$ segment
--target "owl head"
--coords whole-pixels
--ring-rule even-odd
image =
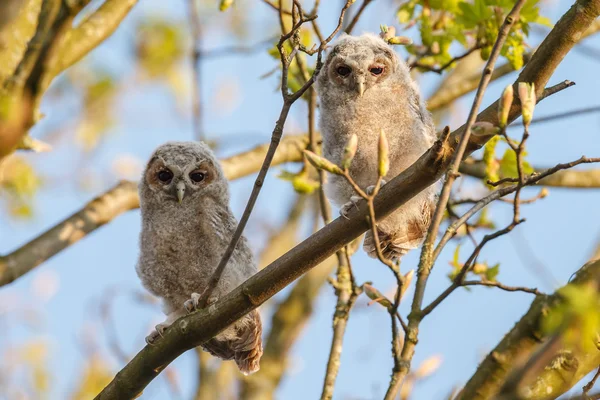
[[[140,197],[142,204],[149,201],[183,205],[196,202],[204,197],[211,197],[221,199],[228,199],[228,185],[220,164],[209,147],[203,142],[167,142],[156,149],[148,162],[139,185]]]
[[[335,42],[326,59],[317,79],[317,89],[320,94],[334,90],[338,92],[342,91],[351,96],[360,97],[377,85],[384,85],[393,77],[397,78],[398,73],[408,78],[409,71],[407,66],[384,40],[375,34],[364,34],[360,36],[343,35]]]

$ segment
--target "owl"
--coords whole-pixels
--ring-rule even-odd
[[[167,317],[145,340],[151,345],[161,337],[165,329],[176,320],[197,308],[200,295],[206,287],[238,225],[229,207],[229,195],[228,184],[218,160],[206,144],[194,142],[169,142],[157,148],[148,162],[139,185],[140,204],[142,225],[140,240],[140,253],[136,270],[144,287],[154,295],[162,299],[163,311]],[[255,310],[236,322],[212,339],[202,345],[203,349],[224,360],[233,359],[242,373],[249,374],[258,370],[262,352],[262,327],[259,313]],[[209,300],[209,304],[231,291],[258,271],[246,239],[242,236]]]
[[[385,131],[389,144],[389,171],[383,182],[398,175],[417,160],[435,141],[436,135],[432,118],[420,97],[418,86],[411,78],[408,67],[381,37],[371,34],[359,36],[344,35],[333,45],[317,78],[317,92],[319,97],[320,117],[319,123],[323,140],[323,155],[332,162],[340,164],[344,147],[354,133],[358,138],[358,148],[349,170],[351,176],[362,189],[372,191],[378,175],[378,139],[381,131]],[[401,256],[420,245],[425,237],[435,206],[437,186],[431,186],[416,196],[383,220],[377,222],[377,229],[383,253],[387,258],[399,260]],[[343,216],[357,201],[356,193],[343,176],[330,175],[324,188],[328,198],[340,208],[340,212]],[[376,249],[371,230],[365,236],[363,248],[371,257],[376,257]]]

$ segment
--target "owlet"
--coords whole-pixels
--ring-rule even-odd
[[[320,110],[320,126],[323,139],[323,153],[326,158],[339,165],[343,154],[343,150],[350,137],[355,133],[358,138],[358,148],[350,168],[350,174],[360,187],[367,190],[376,182],[378,170],[378,139],[382,129],[388,138],[390,169],[383,182],[396,176],[416,161],[434,143],[436,136],[432,118],[421,99],[417,85],[410,77],[408,67],[382,38],[372,34],[365,34],[357,37],[345,35],[338,40],[328,54],[317,80]],[[436,198],[436,185],[423,191],[376,225],[384,255],[389,258],[397,259],[422,243],[430,222]],[[345,213],[357,198],[351,186],[342,176],[330,175],[325,187],[326,196]],[[363,248],[372,257],[376,257],[376,247],[370,230],[366,235]]]
[[[163,300],[163,312],[168,316],[146,339],[149,344],[153,344],[170,324],[198,306],[199,295],[206,287],[238,224],[229,207],[228,183],[218,161],[206,144],[193,142],[169,142],[156,149],[148,162],[139,185],[142,226],[140,241],[140,255],[136,270],[145,288]],[[201,346],[203,349],[224,360],[234,359],[242,373],[249,374],[259,370],[259,362],[263,352],[261,335],[262,331],[261,320],[258,311],[253,311]],[[258,271],[246,239],[242,236],[208,303],[228,293]]]

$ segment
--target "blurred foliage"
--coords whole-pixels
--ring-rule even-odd
[[[77,117],[78,121],[76,128],[76,137],[77,141],[85,151],[90,151],[94,149],[105,136],[108,131],[115,125],[114,104],[119,91],[118,83],[114,77],[106,71],[90,66],[76,66],[70,70],[69,75],[70,80],[73,86],[78,89],[82,99],[82,108],[80,113]]]
[[[72,400],[89,400],[94,399],[97,394],[113,379],[114,373],[105,360],[98,354],[94,354],[85,361],[85,366],[83,367],[82,376],[77,379],[80,385],[76,388],[71,397]]]
[[[415,386],[432,375],[438,370],[442,363],[442,359],[441,355],[433,355],[421,362],[421,363],[417,368],[406,377],[405,381],[400,390],[399,395],[400,400],[406,400],[410,399]]]
[[[501,176],[505,177],[518,178],[518,174],[516,154],[512,149],[507,149],[504,154],[500,162],[499,168]],[[526,160],[522,159],[523,172],[526,176],[534,172],[533,168]],[[522,156],[523,158],[527,156],[527,152],[523,149]]]
[[[487,181],[496,182],[502,178],[518,178],[517,159],[515,151],[510,148],[506,148],[501,159],[497,159],[496,154],[497,148],[499,143],[506,143],[506,139],[500,136],[496,136],[485,144],[482,159],[485,164],[485,176],[482,182],[489,188],[494,188],[494,186],[488,184]],[[521,155],[523,171],[525,175],[533,174],[534,169],[526,159],[527,151],[523,148]]]
[[[34,196],[41,185],[41,179],[33,167],[22,157],[14,154],[3,159],[0,165],[0,194],[7,204],[10,215],[17,217],[31,217],[33,213],[32,204]]]
[[[48,393],[51,387],[52,379],[51,373],[48,365],[49,357],[49,346],[48,342],[42,339],[33,339],[14,346],[4,353],[0,366],[0,370],[2,373],[2,383],[0,386],[0,398],[4,394],[6,399],[44,399],[48,398]]]
[[[578,285],[574,284],[570,284],[557,291],[563,300],[560,303],[549,311],[543,321],[542,326],[544,332],[549,333],[562,332],[564,340],[568,344],[582,348],[585,352],[596,348],[600,349],[600,294],[596,285],[592,284]]]
[[[482,281],[495,282],[500,271],[500,264],[498,263],[491,266],[486,262],[476,262],[467,273],[479,277]],[[456,279],[464,265],[465,264],[460,262],[460,244],[455,249],[452,261],[449,263],[453,270],[448,275],[449,279],[452,280]],[[465,286],[466,291],[470,289]]]
[[[407,28],[417,26],[420,35],[421,43],[406,47],[408,51],[419,59],[420,65],[439,66],[448,63],[455,57],[450,52],[451,46],[458,44],[466,49],[481,47],[481,56],[485,60],[489,57],[491,50],[504,19],[514,5],[514,0],[475,0],[471,1],[445,0],[433,0],[426,2],[410,0],[403,3],[398,9],[397,14],[398,21]],[[528,0],[521,11],[519,19],[514,25],[501,51],[501,55],[505,57],[515,69],[520,69],[523,64],[523,55],[526,47],[525,38],[529,33],[531,24],[551,25],[548,19],[539,15],[538,0]]]
[[[486,166],[485,171],[484,183],[491,189],[492,185],[487,184],[488,181],[495,182],[500,179],[498,173],[500,165],[495,156],[495,152],[497,144],[500,139],[500,136],[495,136],[486,143],[484,147],[483,154],[483,160]]]
[[[185,54],[185,49],[184,38],[186,37],[183,26],[178,24],[159,19],[150,19],[139,24],[137,28],[135,51],[140,68],[151,78],[155,78],[164,74],[175,67]]]

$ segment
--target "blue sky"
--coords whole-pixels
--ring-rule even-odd
[[[36,310],[42,323],[31,327],[9,312],[2,316],[8,328],[0,337],[0,359],[7,348],[40,337],[50,344],[49,360],[54,384],[53,399],[62,399],[74,386],[85,358],[86,338],[92,337],[117,371],[122,364],[110,356],[96,309],[109,288],[119,287],[127,291],[143,291],[134,270],[138,250],[139,212],[132,210],[51,259],[15,283],[0,289],[0,300],[10,311],[12,303],[20,310]],[[5,214],[0,225],[0,253],[9,252],[80,208],[85,202],[117,182],[108,172],[113,160],[126,153],[145,161],[155,147],[167,140],[192,140],[190,117],[178,112],[173,97],[163,85],[135,85],[115,106],[119,120],[104,143],[93,154],[80,159],[71,146],[61,146],[47,155],[26,155],[46,176],[44,187],[35,200],[36,218],[24,222],[9,219]],[[586,261],[600,237],[600,190],[571,190],[550,188],[550,196],[521,210],[527,221],[512,234],[488,244],[480,259],[502,264],[499,280],[505,284],[533,286],[549,292],[554,289],[541,274],[550,275],[561,285]],[[444,359],[438,371],[416,387],[413,399],[441,399],[471,376],[479,361],[502,337],[529,307],[532,296],[483,288],[457,291],[422,323],[414,365],[436,354]],[[210,139],[218,140],[221,158],[267,142],[282,105],[275,75],[266,79],[258,78],[276,66],[265,51],[254,54],[206,61],[202,69],[202,98],[205,105],[204,122]],[[389,316],[382,307],[369,306],[363,298],[351,315],[334,399],[381,399],[391,371]],[[336,299],[330,286],[324,286],[315,308],[315,315],[294,347],[291,358],[292,367],[276,394],[283,399],[317,398],[320,393],[331,336],[331,319]],[[529,145],[529,161],[534,165],[547,166],[584,156],[600,156],[600,115],[587,115],[532,127]],[[549,81],[552,85],[568,78],[578,85],[544,101],[535,110],[536,117],[599,104],[598,61],[577,50],[571,52]],[[184,2],[141,1],[115,34],[91,56],[115,74],[129,78],[135,72],[129,54],[137,20],[158,15],[186,23]],[[274,178],[283,167],[272,168],[246,232],[257,255],[267,234],[265,226],[277,226],[284,219],[294,195],[289,183]],[[122,347],[132,355],[144,345],[143,338],[153,324],[163,319],[158,308],[141,306],[124,294],[113,302],[113,316]],[[384,293],[393,288],[394,279],[385,267],[360,252],[352,259],[358,283],[369,280]],[[251,33],[243,44],[257,43],[275,34],[275,14],[265,6],[250,6]],[[76,98],[66,102],[44,101],[43,110],[49,118],[34,128],[34,135],[42,135],[52,128],[59,129],[78,106]],[[377,31],[380,23],[393,24],[396,6],[385,0],[369,6],[355,32]],[[426,294],[427,303],[449,284],[447,275],[454,245],[447,246],[434,270]],[[189,398],[195,386],[195,354],[182,355],[173,365],[179,375],[184,398]],[[237,39],[220,28],[224,15],[211,16],[207,49],[238,43]],[[253,176],[232,183],[232,208],[239,218],[252,187]],[[238,85],[235,108],[220,113],[215,98],[225,82]],[[38,275],[57,278],[59,289],[47,302],[34,291]],[[319,18],[324,33],[332,30],[341,2],[323,2]],[[306,106],[299,103],[295,105],[284,133],[299,133],[305,128]],[[102,174],[103,180],[92,182],[93,191],[81,191],[74,179],[82,167]],[[572,4],[568,1],[546,2],[542,12],[555,22]],[[145,391],[142,399],[162,399],[170,396],[162,379],[156,379]],[[512,209],[503,203],[492,207],[489,214],[499,226],[509,223]],[[485,106],[497,98],[504,86],[515,79],[516,74],[491,84],[483,102]],[[451,120],[464,122],[473,97],[467,96],[454,108]],[[406,271],[416,267],[418,256],[416,250],[403,259],[402,268]],[[423,93],[430,94],[439,78],[428,75],[422,82]],[[267,329],[273,306],[285,291],[261,309]],[[590,38],[585,44],[600,49],[600,38]],[[478,190],[478,185],[469,183],[464,190]],[[470,246],[465,243],[462,255],[467,256]],[[404,303],[400,312],[406,316],[408,303]],[[526,196],[534,195],[538,189],[527,189]],[[310,222],[301,235],[308,236]],[[533,35],[532,45],[541,39]],[[413,298],[410,287],[406,299]]]

